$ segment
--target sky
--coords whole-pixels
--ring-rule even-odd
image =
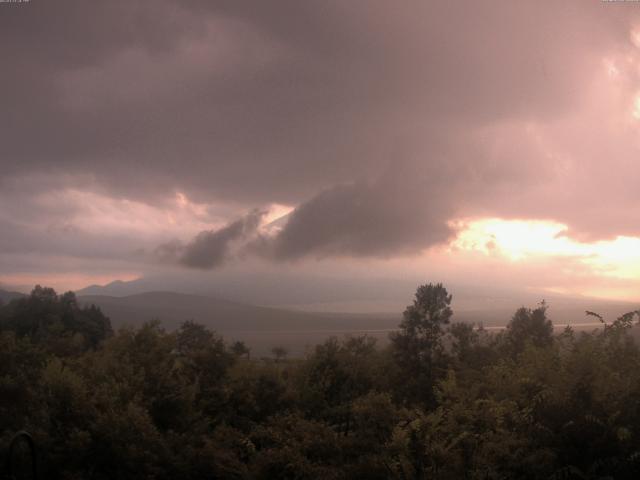
[[[238,275],[304,279],[310,287],[335,277],[357,282],[436,281],[528,289],[558,293],[640,301],[640,2],[590,0],[457,2],[423,1],[298,1],[112,0],[105,2],[31,0],[19,3],[0,3],[0,93],[0,287],[26,289],[37,283],[63,290],[152,276],[206,284],[210,279]]]

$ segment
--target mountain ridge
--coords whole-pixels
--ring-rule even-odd
[[[166,291],[153,291],[119,297],[103,295],[78,295],[79,302],[86,304],[95,304],[109,317],[116,328],[125,325],[135,326],[156,318],[167,328],[175,328],[187,320],[194,320],[218,331],[242,331],[317,330],[321,329],[338,330],[381,328],[389,328],[397,325],[400,315],[350,314],[305,312],[253,305],[215,297]]]
[[[25,294],[18,292],[2,289],[0,289],[0,302],[3,303],[7,303],[14,299],[20,298],[25,296]]]

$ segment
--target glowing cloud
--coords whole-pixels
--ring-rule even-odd
[[[459,234],[451,245],[451,251],[459,250],[480,252],[488,256],[502,257],[512,262],[524,262],[552,257],[572,258],[582,264],[591,268],[594,274],[624,279],[640,279],[640,237],[618,236],[612,240],[606,240],[589,243],[577,241],[568,236],[568,227],[562,223],[540,220],[507,220],[495,218],[468,221],[457,222],[454,226],[459,229]]]
[[[0,275],[0,285],[9,285],[15,288],[28,292],[34,285],[39,284],[48,286],[52,286],[60,292],[71,290],[76,290],[93,284],[104,285],[116,280],[127,281],[131,281],[140,278],[140,274],[125,271],[109,274],[91,274],[69,273],[16,273],[8,275]]]

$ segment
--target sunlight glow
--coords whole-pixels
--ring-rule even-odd
[[[9,286],[10,289],[15,289],[26,293],[30,292],[33,287],[38,284],[45,286],[52,287],[60,293],[65,291],[81,289],[90,285],[105,285],[115,280],[128,281],[132,281],[141,278],[141,274],[136,272],[129,272],[123,271],[108,275],[98,274],[62,273],[33,273],[29,272],[21,273],[15,273],[7,275],[0,275],[0,285]]]
[[[269,205],[267,214],[264,219],[264,223],[271,223],[278,220],[292,212],[294,209],[294,207],[287,205],[276,203],[274,203]]]
[[[451,245],[452,249],[480,252],[488,256],[504,257],[512,262],[522,262],[550,258],[562,258],[572,260],[577,264],[588,267],[596,274],[626,279],[640,279],[640,238],[634,237],[619,236],[612,240],[604,240],[590,243],[577,241],[568,236],[568,227],[562,223],[540,220],[507,220],[495,218],[459,222],[453,225],[459,229],[459,234]]]
[[[635,96],[633,112],[632,114],[634,118],[640,120],[640,94],[639,94]]]
[[[294,210],[294,207],[282,204],[274,203],[269,205],[267,214],[263,218],[260,227],[260,232],[264,235],[272,236],[275,235],[282,230],[288,219],[288,215]]]

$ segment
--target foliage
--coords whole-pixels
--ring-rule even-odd
[[[229,345],[214,332],[193,322],[185,322],[176,332],[167,332],[156,321],[112,333],[108,320],[98,308],[79,306],[73,294],[58,295],[51,289],[37,287],[29,297],[0,306],[0,450],[4,452],[13,433],[24,428],[32,432],[41,451],[41,469],[49,479],[119,478],[176,479],[218,478],[223,479],[560,479],[639,478],[640,466],[640,351],[632,333],[638,312],[631,312],[614,321],[593,332],[577,333],[569,329],[554,336],[546,303],[534,309],[518,308],[504,333],[494,334],[470,324],[452,323],[451,297],[441,284],[421,286],[388,346],[379,346],[368,336],[329,338],[302,358],[288,356],[276,346],[273,358],[252,359],[242,341]]]
[[[543,300],[540,305],[535,309],[531,309],[522,307],[517,310],[507,328],[506,333],[506,337],[508,345],[513,354],[517,354],[523,351],[527,343],[531,343],[538,347],[546,347],[551,345],[553,341],[553,326],[551,321],[547,318],[546,314],[548,306]]]
[[[404,312],[399,332],[391,334],[391,341],[393,356],[403,374],[402,382],[396,386],[397,391],[405,401],[411,403],[420,402],[433,403],[433,387],[444,371],[445,360],[443,355],[444,349],[442,341],[445,326],[449,324],[453,312],[450,306],[452,297],[442,284],[427,284],[419,287],[416,292],[413,305],[408,306]]]

